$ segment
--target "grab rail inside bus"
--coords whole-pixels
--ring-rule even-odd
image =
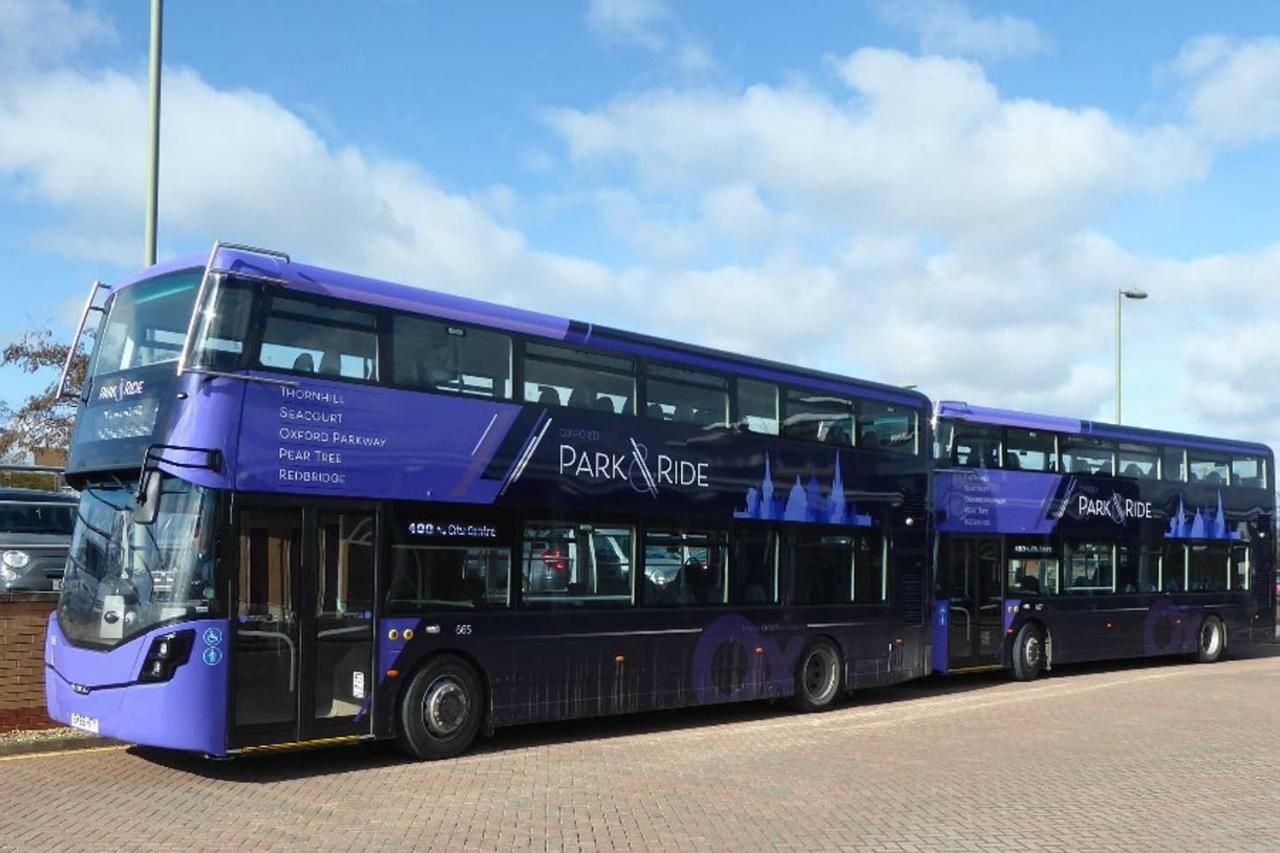
[[[283,279],[262,274],[236,271],[215,266],[219,252],[225,249],[283,260],[284,263],[291,263],[290,256],[285,252],[240,244],[215,241],[206,264],[196,295],[177,365],[177,376],[189,372],[213,376],[212,372],[192,368],[189,364],[201,314],[205,311],[205,300],[211,278],[218,275],[233,275],[240,278],[283,285],[288,283]],[[217,374],[247,379],[255,378],[236,374]]]
[[[106,313],[105,305],[95,305],[95,300],[100,290],[105,289],[110,291],[111,287],[96,279],[91,288],[81,313],[75,334],[69,347],[57,388],[56,399],[61,400],[65,399],[67,395],[66,384],[84,331],[88,316],[91,311]],[[81,388],[76,390],[75,395],[76,399],[80,400],[84,390],[83,383]]]

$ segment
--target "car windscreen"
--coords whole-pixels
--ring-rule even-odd
[[[75,504],[47,502],[41,503],[22,501],[0,501],[0,534],[35,534],[70,535],[74,529],[75,511]]]

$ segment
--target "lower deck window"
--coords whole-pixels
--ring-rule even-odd
[[[1110,545],[1094,543],[1082,543],[1066,546],[1066,582],[1063,591],[1069,593],[1081,593],[1110,592],[1114,590],[1113,578],[1112,549]]]
[[[387,601],[388,610],[473,609],[501,607],[507,605],[511,554],[508,549],[425,545],[393,545],[391,549],[391,578]]]
[[[1117,591],[1121,593],[1154,593],[1160,591],[1160,552],[1158,548],[1147,546],[1132,546],[1122,545],[1117,548]]]
[[[1035,553],[1021,554],[1016,551],[1008,560],[1007,595],[1042,595],[1053,594],[1058,591],[1059,561],[1056,555]]]
[[[797,535],[794,557],[792,600],[794,604],[825,604],[879,602],[886,600],[887,587],[885,541],[878,531],[854,534],[824,534],[801,531]]]
[[[645,536],[644,604],[655,606],[706,606],[724,604],[727,592],[725,538],[723,534],[653,530]]]
[[[1194,592],[1217,591],[1228,590],[1230,565],[1227,546],[1214,544],[1195,544],[1189,547],[1190,555],[1188,566],[1188,591]]]
[[[630,527],[533,523],[525,527],[522,545],[522,600],[531,607],[595,604],[623,606],[631,602],[634,530]]]

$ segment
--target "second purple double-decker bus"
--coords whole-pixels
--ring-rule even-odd
[[[1273,640],[1275,623],[1274,558],[1275,503],[1273,455],[1264,445],[943,402],[937,407],[934,496],[937,535],[933,656],[937,672],[1004,666],[1018,679],[1032,679],[1054,664],[1115,658],[1186,654],[1213,662],[1231,649]]]
[[[209,258],[168,263],[109,289],[95,284],[85,314],[102,313],[66,474],[82,491],[64,591],[48,631],[46,695],[54,719],[127,741],[224,756],[266,747],[391,737],[420,758],[455,755],[485,729],[522,722],[767,697],[788,697],[803,710],[825,709],[847,688],[893,683],[928,672],[930,403],[915,392],[675,343],[302,265],[279,253],[218,244]]]

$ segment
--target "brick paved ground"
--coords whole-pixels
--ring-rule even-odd
[[[409,764],[381,745],[215,763],[137,749],[0,760],[0,849],[373,848],[459,850],[994,850],[1280,850],[1280,655],[1206,665],[1169,664],[1076,669],[1030,685],[1007,683],[994,676],[932,681],[864,694],[832,713],[800,717],[759,705],[500,731],[476,753],[445,763]]]

